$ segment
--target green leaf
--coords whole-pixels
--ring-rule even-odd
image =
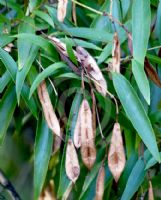
[[[38,47],[34,45],[31,45],[30,51],[28,55],[28,57],[27,57],[22,70],[18,71],[20,70],[17,70],[16,81],[16,91],[18,102],[18,104],[20,100],[20,96],[23,85],[26,77],[34,60],[35,60],[36,55],[37,57]]]
[[[6,45],[14,40],[14,38],[13,38],[8,35],[0,35],[0,47],[2,47],[6,46]]]
[[[76,92],[75,98],[74,98],[70,112],[69,118],[67,126],[66,135],[66,143],[64,147],[63,154],[61,162],[60,175],[59,185],[58,192],[58,198],[61,198],[70,185],[71,181],[68,178],[66,174],[65,167],[65,157],[66,151],[67,141],[70,136],[73,136],[77,118],[79,109],[82,99],[82,95],[79,91],[77,94]]]
[[[94,44],[83,40],[74,38],[74,40],[70,38],[67,39],[70,41],[70,42],[72,46],[74,46],[78,45],[88,49],[89,47],[89,49],[93,49],[96,50],[101,51],[102,49]],[[60,38],[61,41],[65,43],[65,38]]]
[[[120,74],[114,73],[112,74],[113,78],[113,83],[116,91],[126,113],[128,117],[132,123],[134,127],[145,144],[151,153],[155,158],[156,160],[160,161],[160,157],[158,149],[154,132],[152,126],[148,117],[141,102],[138,97],[136,93],[127,79],[123,76]]]
[[[139,61],[133,59],[132,62],[132,71],[134,75],[135,79],[139,89],[142,94],[144,98],[150,106],[150,88],[148,80],[144,70],[144,66],[138,62]]]
[[[146,170],[154,166],[157,162],[155,158],[153,156],[147,163],[145,169]],[[160,155],[161,157],[161,153],[160,151]]]
[[[144,154],[144,156],[139,158],[139,159],[136,163],[133,168],[126,184],[126,186],[121,198],[121,200],[130,200],[138,189],[139,187],[142,183],[144,179],[146,174],[145,167],[145,161],[147,161],[150,157],[150,155],[148,151],[147,150]]]
[[[67,27],[63,29],[67,32],[66,34],[74,36],[80,38],[90,39],[91,40],[103,42],[108,42],[112,41],[113,37],[113,34],[107,31],[95,29],[96,28],[88,28],[82,27],[70,28]]]
[[[46,22],[52,27],[55,28],[53,21],[49,15],[48,14],[38,10],[34,11],[34,14]]]
[[[0,93],[2,93],[5,88],[10,81],[11,79],[10,75],[7,70],[0,79]]]
[[[29,11],[31,12],[39,6],[42,2],[42,0],[29,0]]]
[[[34,152],[34,200],[38,200],[38,198],[42,189],[45,179],[47,172],[49,162],[52,151],[53,139],[53,135],[51,131],[49,129],[43,117],[39,117],[37,129],[36,134],[36,138]]]
[[[64,73],[54,77],[57,78],[64,78],[73,79],[77,79],[81,81],[81,80],[80,76],[76,75],[77,74],[70,72],[72,73],[68,72],[70,73]],[[84,81],[87,82],[86,78]]]
[[[92,28],[96,28],[102,30],[111,30],[111,22],[109,18],[106,17],[108,16],[104,16],[96,15],[96,16],[91,24],[90,28],[91,27]],[[105,1],[100,10],[101,11],[109,12],[110,5],[110,1],[109,0],[105,0]]]
[[[0,128],[1,126],[0,131],[0,143],[1,145],[3,141],[7,130],[12,118],[14,111],[16,107],[17,102],[16,97],[15,87],[12,85],[10,85],[6,91],[1,101],[0,102]]]
[[[0,57],[2,61],[10,75],[14,83],[16,82],[16,78],[17,68],[18,68],[16,63],[10,55],[5,51],[1,48],[0,49]],[[37,118],[37,107],[35,101],[33,97],[29,100],[28,98],[29,94],[29,88],[24,84],[22,88],[22,93],[21,93],[23,98],[25,101],[28,107],[36,118]]]
[[[161,65],[161,58],[155,55],[150,54],[146,54],[146,57],[151,61],[157,64]]]
[[[29,56],[32,45],[32,43],[30,42],[24,42],[24,39],[20,38],[17,39],[18,55],[18,69],[20,70],[25,66]],[[35,23],[34,25],[34,20],[30,17],[26,17],[24,18],[22,23],[20,23],[18,30],[18,34],[25,33],[30,33],[30,34],[35,32],[34,29]]]
[[[45,69],[40,73],[39,74],[36,78],[31,87],[29,97],[30,98],[38,86],[43,80],[49,76],[54,74],[54,73],[58,72],[59,69],[67,68],[67,66],[62,62],[57,62],[59,63],[55,63],[51,65]]]
[[[15,35],[12,37],[22,38],[20,39],[26,40],[33,43],[34,44],[40,47],[45,51],[51,55],[52,55],[52,56],[56,61],[58,58],[57,54],[58,56],[58,54],[53,45],[49,40],[47,40],[40,36],[34,35],[36,34],[24,33],[20,33],[22,34]]]
[[[22,88],[21,95],[23,99],[33,115],[37,120],[38,116],[38,110],[36,102],[33,97],[29,99],[29,95],[30,89],[25,83]]]
[[[130,175],[132,170],[136,163],[138,159],[138,156],[136,152],[132,152],[129,159],[126,161],[126,165],[122,174],[119,180],[119,184],[120,192],[122,192],[125,188],[127,181]]]
[[[121,0],[122,14],[124,19],[126,17],[130,8],[131,3],[132,5],[132,0]]]
[[[159,38],[160,44],[161,42],[161,30],[160,32],[161,28],[161,1],[159,1],[159,4],[157,10],[157,16],[155,29],[157,36]]]
[[[17,71],[17,65],[16,63],[10,55],[5,51],[1,48],[0,49],[0,57],[6,68],[10,74],[11,77],[14,82],[15,82],[16,75]]]
[[[73,51],[72,46],[68,38],[66,36],[66,41],[65,39],[66,43],[66,46],[68,55],[70,59],[74,64],[78,65],[78,63],[75,55]]]
[[[149,38],[150,34],[151,16],[150,4],[150,0],[135,0],[133,1],[132,12],[132,31],[133,49],[133,58],[142,64],[144,63],[144,59],[146,54],[148,43]]]

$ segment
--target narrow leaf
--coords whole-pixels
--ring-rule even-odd
[[[135,0],[134,2],[133,0],[132,13],[132,31],[133,49],[133,53],[134,59],[143,64],[147,49],[149,37],[150,35],[151,16],[150,4],[150,0]]]
[[[113,35],[113,34],[103,30],[99,30],[94,28],[87,28],[81,27],[71,28],[65,27],[64,30],[67,31],[67,34],[71,34],[71,35],[76,37],[88,39],[102,42],[108,42],[112,41]]]
[[[34,153],[34,200],[37,200],[41,192],[45,179],[48,167],[48,165],[50,157],[52,150],[53,138],[53,134],[50,132],[48,127],[43,118],[44,117],[39,117],[37,129],[36,134],[36,139]]]
[[[20,71],[26,64],[30,51],[32,44],[31,42],[24,42],[24,39],[19,38],[17,39],[18,55],[18,67]],[[24,33],[32,33],[36,32],[34,30],[34,20],[30,17],[26,17],[24,18],[22,23],[20,23],[18,30],[18,32],[19,34]]]
[[[10,85],[6,91],[0,102],[0,128],[1,126],[0,131],[0,143],[1,145],[3,141],[7,130],[12,118],[17,102],[16,98],[15,87],[12,85]]]
[[[151,153],[155,158],[156,160],[160,161],[160,157],[158,149],[154,132],[152,126],[148,117],[141,102],[138,97],[136,93],[130,84],[128,80],[121,75],[119,74],[113,73],[113,83],[116,91],[126,113],[128,117],[132,123],[134,127],[145,144]]]
[[[45,21],[46,22],[52,27],[55,28],[54,23],[50,16],[46,13],[38,10],[37,10],[33,12],[35,13],[34,14]]]
[[[16,63],[10,55],[2,49],[0,47],[0,57],[5,66],[11,77],[14,83],[16,82],[16,78],[17,68],[18,68]],[[35,117],[37,118],[37,107],[35,101],[33,97],[29,100],[28,98],[29,94],[29,89],[27,85],[25,83],[22,88],[22,93],[21,93],[24,100],[25,100],[26,104]]]
[[[145,162],[150,158],[150,154],[147,150],[142,157],[140,157],[134,166],[129,177],[128,176],[128,181],[127,181],[125,189],[122,195],[121,200],[131,200],[133,196],[138,189],[142,183],[146,175],[146,171],[144,170],[145,166]]]
[[[150,103],[150,88],[148,80],[144,70],[144,65],[140,64],[138,61],[133,59],[132,62],[132,71],[134,75],[135,79],[139,89],[140,89],[140,91],[142,94],[144,98],[147,102],[149,105]]]
[[[20,96],[23,85],[26,77],[29,71],[31,66],[34,61],[36,56],[37,56],[38,48],[38,47],[34,45],[30,45],[30,48],[28,56],[26,59],[22,70],[17,70],[16,81],[16,90],[18,102],[18,104],[20,100]]]
[[[0,93],[2,93],[5,88],[10,81],[11,79],[10,75],[8,71],[6,71],[0,79]]]

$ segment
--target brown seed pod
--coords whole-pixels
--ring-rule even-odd
[[[96,159],[96,150],[94,140],[94,136],[92,124],[92,114],[90,108],[90,107],[87,100],[85,98],[82,102],[80,110],[81,134],[81,154],[83,162],[88,169],[91,169],[93,166]]]
[[[120,44],[118,36],[119,35],[115,32],[114,34],[113,43],[112,58],[113,56],[112,63],[112,71],[115,72],[120,73]]]
[[[47,89],[45,81],[44,81],[39,85],[38,89],[38,93],[39,99],[41,103],[45,118],[49,127],[53,132],[55,134],[60,137],[61,137],[60,132],[60,126],[57,118],[52,105]]]
[[[79,111],[77,119],[76,124],[74,131],[74,139],[73,137],[74,144],[76,148],[80,148],[81,146],[81,130],[80,115],[80,109]]]
[[[92,78],[96,81],[97,81],[98,84],[97,85],[95,81],[94,83],[96,88],[98,92],[102,94],[104,96],[106,96],[107,86],[106,80],[105,80],[101,71],[93,57],[82,47],[78,46],[76,49],[76,56],[79,62],[80,62],[87,72],[91,77]]]
[[[108,154],[108,165],[111,172],[116,182],[118,182],[118,181],[125,166],[126,161],[124,149],[123,142],[122,138],[121,131],[119,123],[115,123],[114,126],[112,133],[110,148]]]
[[[148,196],[148,200],[154,200],[153,188],[152,185],[151,181],[149,181],[149,185]]]
[[[105,170],[104,166],[100,166],[102,167],[99,169],[99,171],[96,183],[96,193],[95,200],[102,200],[103,198],[104,190],[104,186],[105,182],[104,184],[105,180]]]
[[[57,16],[57,17],[60,22],[63,22],[66,15],[67,8],[68,0],[58,0]]]
[[[79,176],[80,172],[80,168],[77,155],[74,145],[71,139],[69,139],[68,142],[66,152],[66,156],[65,165],[66,173],[69,179],[74,183],[75,183]]]

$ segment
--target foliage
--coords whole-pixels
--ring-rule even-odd
[[[26,1],[18,0],[0,0],[0,133],[0,168],[11,182],[20,197],[25,200],[42,200],[46,194],[52,194],[52,199],[77,199],[81,200],[102,199],[118,199],[125,200],[132,199],[149,198],[161,199],[160,180],[161,172],[160,167],[161,113],[161,24],[161,0],[100,0],[86,1],[64,0],[64,4],[59,4],[55,1],[33,0]],[[0,175],[0,197],[7,195],[7,188]],[[112,128],[117,124],[121,131]],[[46,83],[44,89],[41,84],[45,80]],[[70,149],[71,155],[66,154]],[[14,199],[13,193],[10,198]]]

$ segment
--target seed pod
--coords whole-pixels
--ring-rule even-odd
[[[123,143],[122,138],[120,127],[119,123],[115,123],[114,126],[112,133],[111,142],[109,151],[108,156],[108,165],[111,172],[116,182],[118,182],[118,181],[125,166],[126,160],[125,156]]]
[[[45,118],[49,127],[53,132],[55,134],[60,137],[61,137],[60,132],[60,126],[57,118],[52,105],[47,89],[45,81],[44,81],[39,85],[38,89],[38,93],[39,99],[41,103]]]
[[[115,31],[113,41],[113,45],[112,58],[113,56],[112,63],[112,71],[115,72],[120,73],[120,44],[118,36],[118,35]]]
[[[82,102],[80,110],[80,115],[81,121],[80,119],[81,125],[81,154],[83,162],[88,169],[90,169],[93,167],[96,157],[96,150],[94,140],[94,136],[92,124],[92,115],[88,101],[84,99]]]
[[[65,165],[66,173],[69,179],[74,183],[75,183],[79,176],[80,172],[80,168],[77,155],[74,145],[71,139],[69,139],[68,142],[66,152],[66,156]]]
[[[74,131],[74,144],[76,148],[79,148],[81,145],[81,131],[80,116],[80,109],[79,111],[77,119],[76,124]]]
[[[67,8],[68,0],[58,0],[57,16],[57,17],[60,22],[63,22],[66,15]]]
[[[148,196],[148,200],[154,200],[153,188],[152,185],[151,181],[149,181],[149,185]]]
[[[104,96],[106,96],[107,86],[106,80],[104,78],[102,73],[93,57],[83,48],[79,46],[76,49],[76,56],[79,62],[81,62],[82,65],[90,76],[95,80],[94,83],[96,88],[98,92],[102,94]],[[97,84],[96,82],[97,80]]]
[[[104,184],[105,178],[105,170],[104,166],[100,166],[102,167],[99,169],[99,171],[96,183],[96,193],[95,200],[102,200],[103,198],[104,190],[104,186],[105,182]]]

